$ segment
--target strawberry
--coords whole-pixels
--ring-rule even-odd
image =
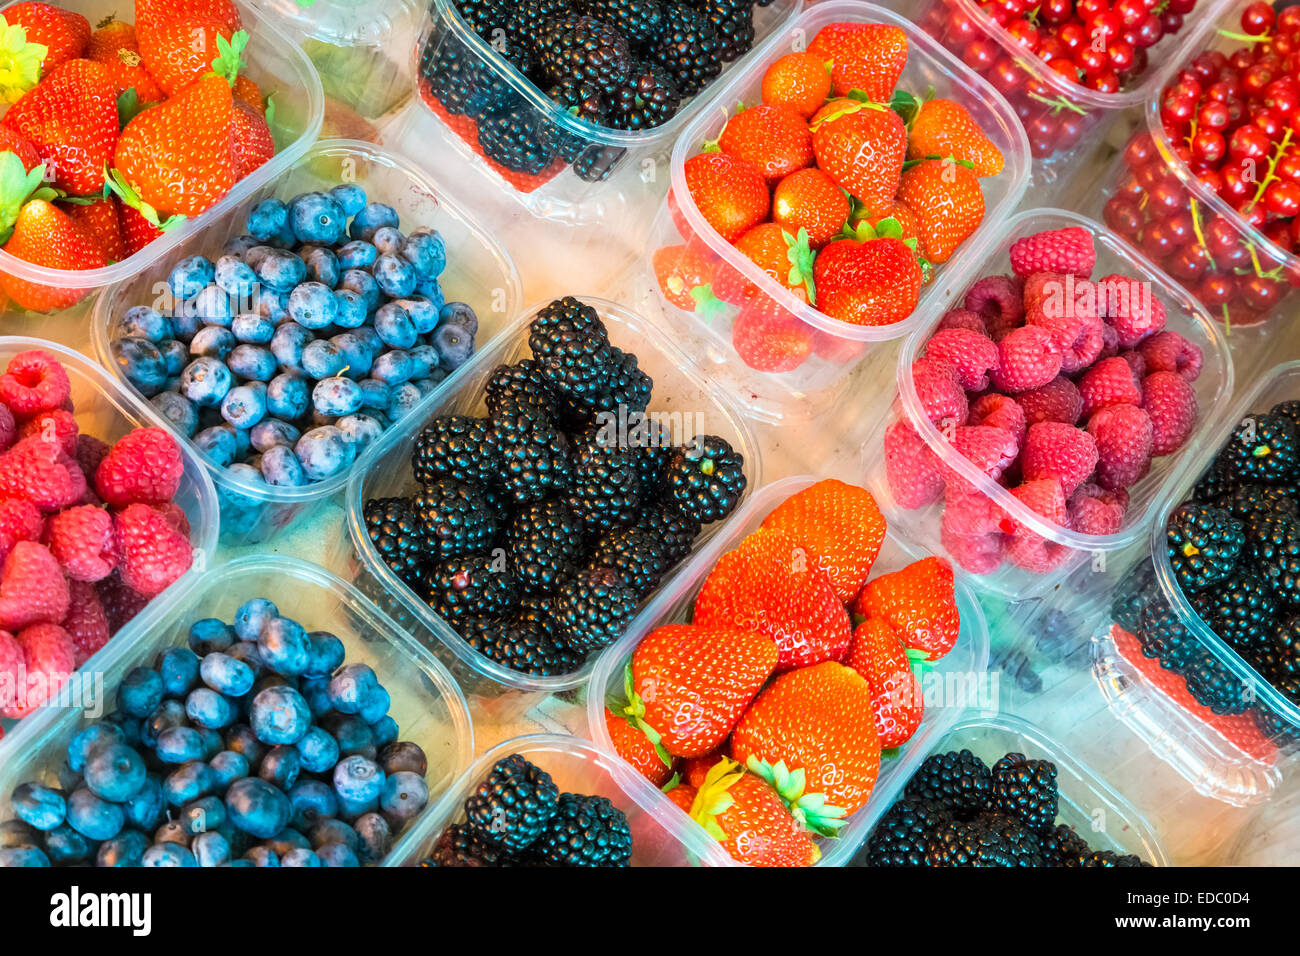
[[[134,26],[121,21],[110,20],[94,31],[90,38],[86,54],[87,58],[103,64],[112,76],[118,95],[129,89],[134,89],[139,103],[154,103],[162,100],[165,94],[145,67],[140,53]]]
[[[812,330],[803,322],[788,313],[775,314],[757,303],[753,306],[743,308],[732,324],[732,343],[738,355],[749,367],[759,371],[777,373],[795,370],[807,360],[812,350]]]
[[[242,178],[268,161],[275,155],[275,144],[269,127],[264,117],[252,106],[241,100],[235,99],[232,104],[232,151],[236,179]]]
[[[238,74],[232,85],[232,94],[236,100],[242,101],[250,106],[265,118],[267,106],[266,101],[257,83],[244,74]]]
[[[978,178],[970,169],[958,162],[923,160],[903,174],[897,198],[916,213],[920,221],[922,238],[927,258],[937,264],[946,262],[962,242],[973,233],[983,220],[985,208],[983,195]]]
[[[916,308],[922,283],[922,269],[912,248],[899,238],[876,236],[869,225],[861,223],[859,235],[873,236],[863,241],[845,238],[831,243],[818,254],[813,272],[817,295],[816,305],[826,315],[857,325],[889,325],[907,318]]]
[[[953,569],[946,560],[932,556],[914,562],[899,570],[873,579],[863,590],[853,607],[854,612],[866,617],[881,617],[892,625],[909,649],[927,652],[929,661],[938,660],[951,650],[959,636],[960,618],[955,599]]]
[[[809,246],[815,250],[820,249],[838,235],[849,217],[851,206],[849,200],[831,178],[819,168],[800,169],[785,177],[777,184],[772,200],[772,219],[793,235],[798,235],[801,229],[807,233]]]
[[[728,759],[722,748],[693,757],[684,759],[680,762],[680,771],[682,779],[691,786],[697,789],[702,786],[708,773],[719,761]]]
[[[25,28],[27,42],[44,45],[47,51],[42,62],[43,73],[47,76],[64,62],[84,56],[92,32],[90,23],[82,14],[41,2],[21,2],[3,8],[3,17],[7,24]]]
[[[680,783],[665,792],[668,798],[685,813],[689,814],[697,794],[697,788],[687,783]]]
[[[124,257],[128,257],[141,249],[162,235],[162,230],[137,209],[131,207],[114,198],[116,205],[123,242]]]
[[[23,206],[3,250],[25,261],[55,269],[80,270],[98,268],[108,264],[99,242],[86,233],[84,229],[51,203],[42,199],[33,199]],[[0,287],[18,306],[35,311],[47,312],[68,308],[80,300],[88,290],[60,288],[29,282],[7,273],[0,273]]]
[[[921,222],[916,213],[903,203],[894,201],[882,216],[862,216],[873,228],[879,230],[882,222],[891,219],[898,223],[899,233],[897,237],[906,242],[915,241],[915,250],[919,257],[926,258],[927,254],[921,233]],[[857,223],[851,215],[850,222],[856,227]],[[923,275],[923,281],[928,281],[928,277]]]
[[[756,264],[761,270],[791,293],[798,301],[807,303],[813,296],[813,256],[806,231],[796,236],[787,231],[778,223],[768,222],[755,226],[734,242],[736,250]],[[747,300],[765,294],[758,287],[749,282],[742,293]]]
[[[834,96],[845,96],[852,90],[860,90],[872,101],[888,103],[907,62],[908,44],[906,33],[897,26],[879,24],[842,22],[830,24],[822,29],[808,46],[808,52],[831,64]]]
[[[135,116],[122,131],[114,157],[114,166],[142,200],[163,214],[198,215],[224,196],[236,181],[232,147],[232,98],[230,86],[224,79],[212,73],[162,103]]]
[[[736,548],[721,557],[697,594],[693,621],[702,624],[749,629],[773,638],[781,651],[776,670],[785,671],[826,660],[840,660],[847,649],[851,638],[850,621],[827,576],[801,543],[782,530],[762,528],[748,535]]]
[[[41,158],[35,147],[21,135],[9,128],[0,125],[0,152],[9,152],[15,154],[20,160],[26,173],[41,165]]]
[[[714,148],[750,163],[762,173],[770,187],[791,173],[810,166],[814,160],[811,134],[806,119],[781,106],[760,104],[741,111],[730,118],[724,127],[715,145],[706,145],[705,150]]]
[[[697,312],[707,321],[717,315],[722,306],[711,286],[713,265],[703,252],[688,243],[656,249],[652,256],[652,265],[659,289],[666,299],[675,306],[689,312]]]
[[[87,203],[69,203],[61,208],[73,222],[80,226],[85,233],[97,242],[103,251],[106,263],[116,262],[124,258],[125,249],[115,201],[110,195]]]
[[[711,769],[698,790],[689,815],[721,844],[735,860],[753,866],[810,866],[820,858],[820,851],[809,833],[793,817],[776,791],[756,775],[745,772],[733,761],[723,760]]]
[[[624,679],[628,703],[622,714],[649,737],[652,743],[674,756],[689,757],[707,753],[725,741],[746,707],[771,674],[780,656],[774,641],[764,635],[732,627],[697,624],[659,626],[641,641],[634,653]]]
[[[751,228],[767,219],[770,207],[770,196],[766,182],[761,172],[751,164],[724,153],[704,152],[693,157],[685,163],[684,170],[687,187],[697,207],[708,223],[728,242],[733,242]]]
[[[927,157],[971,162],[976,177],[996,176],[1003,170],[1004,160],[1000,150],[985,134],[966,108],[953,100],[936,98],[923,102],[910,127],[908,158],[915,160]]]
[[[881,105],[848,98],[839,98],[829,102],[815,114],[810,124],[817,163],[835,182],[858,200],[870,215],[881,215],[893,204],[900,182],[907,149],[906,130],[902,119],[893,111]]]
[[[86,195],[102,191],[104,184],[104,167],[111,162],[118,135],[118,119],[115,88],[111,75],[102,64],[83,59],[68,60],[46,76],[39,85],[25,94],[6,113],[0,123],[27,139],[35,148],[46,166],[47,177],[53,185],[71,194]]]
[[[825,479],[792,495],[770,512],[762,522],[762,527],[785,531],[807,550],[817,566],[826,573],[841,603],[850,604],[865,583],[885,536],[886,522],[873,496],[866,489],[835,479]]]
[[[604,716],[607,732],[616,753],[656,787],[664,786],[673,774],[673,758],[650,741],[649,737],[625,717],[621,717],[606,707]]]
[[[172,97],[209,71],[213,59],[220,54],[218,39],[228,41],[242,28],[238,11],[230,0],[136,0],[136,27],[139,49],[146,66],[164,93]]]
[[[880,767],[880,747],[873,714],[871,690],[864,677],[851,668],[833,661],[827,661],[780,675],[755,698],[734,729],[730,746],[731,756],[774,787],[803,826],[823,835],[833,835],[849,816],[867,803]]]
[[[810,118],[824,103],[831,91],[830,73],[824,61],[813,53],[804,51],[786,54],[771,63],[765,72],[762,81],[761,92],[763,103],[775,106],[783,106],[805,119]]]
[[[881,749],[899,747],[912,737],[923,717],[924,702],[920,683],[912,670],[906,647],[892,626],[881,617],[864,621],[855,631],[847,663],[865,679],[871,691],[872,710]]]

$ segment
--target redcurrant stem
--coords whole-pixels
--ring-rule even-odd
[[[1220,29],[1219,28],[1216,32],[1223,37],[1237,41],[1251,43],[1268,42],[1271,38],[1271,34],[1267,33],[1258,35],[1254,35]]]
[[[1205,239],[1201,219],[1199,204],[1195,198],[1189,198],[1189,202],[1193,223],[1194,232],[1200,245],[1204,250],[1211,269],[1217,269],[1217,266],[1209,249]]]
[[[1269,185],[1278,178],[1275,174],[1275,170],[1290,143],[1292,132],[1289,127],[1285,132],[1283,139],[1279,144],[1274,154],[1270,158],[1268,170],[1265,177],[1259,184],[1255,195],[1245,210],[1250,211],[1260,201]]]

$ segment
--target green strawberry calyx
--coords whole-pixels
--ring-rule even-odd
[[[249,41],[249,34],[242,29],[234,33],[229,40],[218,33],[217,38],[218,55],[211,63],[213,72],[222,77],[233,87],[240,70],[248,65],[240,58]]]
[[[47,45],[28,41],[26,30],[22,25],[9,25],[4,17],[0,15],[0,101],[11,104],[17,102],[26,92],[35,87],[41,78],[42,64],[48,53]]]
[[[745,763],[748,769],[773,787],[786,804],[795,820],[806,829],[825,837],[834,837],[847,822],[845,810],[827,803],[826,795],[819,793],[806,793],[806,773],[802,767],[791,772],[782,759],[773,765],[751,754]]]
[[[822,126],[865,109],[883,111],[888,110],[888,106],[871,100],[866,93],[860,90],[855,89],[850,91],[845,98],[850,101],[844,104],[833,112],[816,120],[810,125],[810,129],[815,132]]]
[[[23,205],[33,199],[49,201],[61,197],[60,192],[47,184],[45,177],[46,167],[42,164],[27,172],[21,159],[13,152],[0,153],[0,243],[8,241]]]
[[[688,294],[694,301],[694,313],[706,322],[710,322],[726,312],[726,304],[714,293],[711,282],[691,288]]]
[[[881,219],[873,226],[866,218],[853,225],[851,216],[850,221],[842,228],[839,238],[865,242],[879,239],[890,238],[899,240],[913,252],[922,271],[923,282],[929,282],[933,272],[933,265],[918,252],[918,240],[914,237],[903,238],[901,223],[894,216]]]
[[[889,106],[903,121],[906,127],[910,128],[919,114],[923,101],[908,91],[899,89],[894,91],[889,102]]]
[[[697,793],[690,812],[691,818],[701,825],[713,838],[721,842],[727,840],[727,835],[716,820],[736,803],[729,789],[743,778],[744,772],[736,762],[722,757],[718,763],[709,769]]]
[[[644,734],[653,746],[657,755],[665,767],[672,767],[672,758],[663,746],[660,733],[645,721],[645,701],[634,691],[633,684],[632,665],[630,660],[625,667],[624,678],[624,691],[627,702],[624,706],[616,702],[609,704],[610,710],[617,715],[625,718],[630,725]]]
[[[116,195],[123,204],[137,211],[150,224],[161,231],[166,232],[180,225],[185,219],[185,215],[173,215],[161,221],[155,208],[143,200],[118,169],[105,167],[106,188],[112,193]]]
[[[120,94],[117,98],[116,104],[120,128],[125,128],[134,118],[147,109],[156,104],[152,102],[148,103],[143,103],[139,100],[138,93],[135,87],[129,87]]]
[[[904,171],[913,168],[923,162],[927,162],[936,161],[944,163],[950,163],[961,166],[970,170],[974,170],[974,165],[973,161],[962,159],[957,159],[954,154],[950,153],[946,156],[935,154],[928,154],[919,158],[906,160],[903,165]]]
[[[810,304],[816,305],[816,292],[813,275],[813,267],[815,256],[810,246],[809,236],[805,227],[800,227],[796,236],[792,236],[788,231],[783,230],[782,235],[787,247],[787,257],[791,265],[787,278],[788,285],[793,289],[802,285],[806,290]]]

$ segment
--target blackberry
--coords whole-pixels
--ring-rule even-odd
[[[520,851],[532,844],[542,833],[557,810],[560,793],[551,776],[518,754],[513,754],[496,762],[487,775],[465,801],[466,824],[483,838],[510,851]]]
[[[1266,414],[1246,418],[1237,428],[1224,450],[1236,476],[1243,482],[1286,483],[1295,480],[1298,475],[1297,465],[1300,461],[1296,427],[1287,416]]]
[[[612,357],[606,329],[593,308],[569,296],[551,303],[539,312],[530,325],[529,345],[535,359],[539,361],[543,375],[554,390],[590,405],[609,391]]]
[[[742,56],[753,48],[754,30],[752,19],[753,0],[704,0],[701,8],[704,18],[713,28],[720,41],[719,54],[723,61],[730,61]]]
[[[1255,725],[1264,736],[1275,743],[1279,750],[1286,754],[1294,753],[1300,742],[1300,735],[1295,724],[1286,717],[1264,706],[1260,705],[1252,709],[1250,713]]]
[[[1269,640],[1273,632],[1279,609],[1275,597],[1263,579],[1252,573],[1238,573],[1211,592],[1206,592],[1204,606],[1197,606],[1198,612],[1220,638],[1246,656]]]
[[[905,786],[905,796],[926,801],[933,806],[963,814],[973,814],[987,808],[991,796],[992,784],[991,772],[986,764],[968,749],[929,756]]]
[[[1300,677],[1300,613],[1292,613],[1279,622],[1274,636],[1273,653],[1273,677],[1282,680]]]
[[[634,593],[622,582],[617,571],[607,568],[581,570],[561,585],[555,596],[552,614],[559,628],[562,640],[580,654],[586,654],[606,646],[622,636],[635,614],[638,602]]]
[[[658,498],[663,488],[667,464],[672,446],[670,439],[656,420],[648,415],[642,415],[628,433],[628,444],[634,447],[643,500],[647,501]],[[634,417],[629,414],[629,422]]]
[[[592,143],[585,148],[572,162],[572,169],[577,176],[584,181],[593,183],[602,182],[610,176],[626,153],[626,148]]]
[[[670,71],[661,63],[639,60],[633,63],[628,79],[611,95],[609,104],[610,122],[616,128],[628,130],[648,130],[665,124],[677,113],[682,101],[681,93]]]
[[[551,164],[553,157],[547,145],[545,120],[536,110],[520,101],[483,114],[478,120],[478,142],[485,156],[511,171],[531,176],[539,173]]]
[[[491,373],[485,387],[485,403],[490,415],[496,415],[508,406],[526,404],[548,410],[554,404],[554,397],[538,362],[531,359],[526,359],[511,365],[498,365]]]
[[[1150,865],[1136,855],[1130,854],[1120,854],[1110,851],[1097,851],[1082,857],[1079,865],[1086,868],[1105,867],[1142,867]]]
[[[952,816],[949,811],[937,808],[923,800],[905,798],[895,803],[877,824],[866,844],[865,851],[857,859],[858,864],[874,867],[926,867],[926,852],[932,836],[939,827],[952,822]]]
[[[557,498],[529,504],[520,509],[508,526],[507,533],[509,568],[523,592],[533,594],[549,594],[576,568],[582,545],[582,524],[566,504]]]
[[[641,514],[635,526],[646,531],[663,544],[669,569],[689,555],[701,530],[701,523],[670,503],[662,503],[650,507]]]
[[[617,572],[621,580],[635,595],[638,600],[643,599],[659,584],[670,565],[663,543],[660,539],[639,527],[632,526],[607,533],[601,537],[590,566],[594,568],[611,568]]]
[[[465,637],[470,646],[497,663],[517,671],[536,676],[555,676],[569,673],[581,667],[582,658],[557,640],[535,621],[519,618],[505,620],[490,620],[474,627]]]
[[[510,3],[506,0],[456,0],[455,5],[457,11],[468,26],[481,37],[489,42],[493,40],[492,31],[497,28],[504,28],[510,13]]]
[[[1162,598],[1154,597],[1141,613],[1138,627],[1135,633],[1145,657],[1157,659],[1163,668],[1181,674],[1190,662],[1198,658],[1204,649],[1183,624],[1178,614]]]
[[[555,814],[549,820],[545,829],[531,846],[528,854],[530,863],[555,867],[625,867],[630,865],[632,836],[626,815],[603,796],[561,793]]]
[[[747,481],[743,468],[745,460],[723,438],[711,435],[697,436],[692,443],[672,450],[666,466],[666,482],[670,498],[684,513],[706,524],[723,519],[734,510],[744,492]]]
[[[1034,830],[1041,830],[1054,825],[1058,812],[1057,767],[1048,760],[1029,760],[1021,753],[1008,753],[992,767],[991,809],[1015,817]]]
[[[485,67],[474,52],[453,36],[448,35],[443,37],[425,72],[432,93],[448,112],[477,119],[485,114],[504,109],[520,102],[520,98],[506,78],[496,71]],[[436,41],[436,37],[430,37],[430,48]]]
[[[1254,517],[1265,516],[1297,515],[1297,501],[1291,488],[1254,484],[1246,484],[1235,489],[1222,500],[1220,506],[1229,512],[1236,518],[1246,520]]]
[[[1293,606],[1300,605],[1300,521],[1285,515],[1255,516],[1247,521],[1247,534],[1250,557],[1255,567],[1274,594],[1281,602]]]
[[[579,438],[572,453],[572,479],[567,500],[570,507],[588,530],[601,532],[630,525],[636,519],[640,502],[640,487],[634,452],[615,443],[606,443],[599,433],[589,432]]]
[[[1224,580],[1234,572],[1244,543],[1244,534],[1240,523],[1226,510],[1190,503],[1179,506],[1170,516],[1166,531],[1167,553],[1180,587],[1186,592],[1198,591]]]
[[[520,0],[508,18],[506,28],[508,36],[527,45],[529,52],[535,59],[539,54],[538,42],[546,25],[553,20],[560,19],[568,14],[570,7],[570,0]]]
[[[608,24],[625,37],[630,45],[644,47],[654,45],[664,30],[664,7],[656,0],[585,0],[584,9],[587,14]]]
[[[496,516],[475,486],[449,478],[443,478],[424,485],[412,500],[412,508],[419,523],[429,561],[445,559],[480,551],[490,546],[497,530]]]
[[[1199,479],[1193,490],[1193,499],[1205,503],[1215,503],[1235,490],[1238,484],[1232,465],[1224,453],[1220,452]]]
[[[1290,400],[1279,403],[1270,409],[1270,414],[1284,417],[1290,420],[1298,435],[1300,435],[1300,400]]]
[[[553,20],[543,30],[537,44],[540,69],[553,83],[572,78],[589,82],[603,94],[612,94],[630,73],[632,61],[628,41],[612,26],[590,15]]]
[[[607,339],[608,332],[595,308],[570,295],[553,301],[538,311],[530,323],[529,345],[534,354],[545,350],[545,343],[558,329],[571,327],[582,332],[589,332]]]
[[[1004,867],[1037,865],[1032,860],[1041,861],[1041,854],[1036,855],[1021,842],[1012,842],[1030,833],[1021,826],[1018,830],[1002,818],[982,814],[973,821],[956,820],[937,827],[927,846],[926,865],[932,867]]]
[[[438,838],[429,857],[423,862],[421,866],[444,867],[499,867],[513,865],[512,858],[492,842],[486,839],[466,824],[458,823],[447,827]]]
[[[363,507],[363,517],[368,536],[384,563],[405,582],[412,583],[418,579],[425,552],[422,528],[409,499],[401,498],[381,498],[368,500]]]
[[[499,477],[501,468],[495,448],[490,441],[492,425],[489,419],[458,415],[436,417],[421,430],[415,441],[412,453],[412,468],[415,480],[421,484],[430,484],[442,476],[458,481],[482,486],[494,483]]]
[[[653,379],[638,367],[638,360],[636,356],[611,345],[610,349],[611,357],[609,379],[609,403],[605,406],[606,410],[615,411],[624,408],[628,413],[637,412],[645,412],[650,401],[653,387]]]
[[[1063,823],[1042,833],[1040,841],[1045,865],[1057,867],[1078,867],[1082,858],[1092,852],[1085,840],[1069,825]]]
[[[428,567],[425,577],[425,590],[430,607],[455,627],[459,621],[473,617],[497,617],[509,611],[516,601],[516,588],[510,575],[493,557],[486,555],[471,555],[444,560]]]
[[[998,865],[1026,867],[1046,865],[1039,835],[1018,818],[993,811],[986,811],[977,815],[974,822],[981,824],[994,833],[1000,836],[1006,847],[1003,861]]]
[[[682,98],[689,98],[700,92],[709,82],[720,74],[722,65],[722,43],[713,26],[699,11],[680,3],[670,3],[665,8],[665,29],[657,45],[650,51],[649,58],[664,67],[672,77]]]
[[[1253,694],[1248,695],[1246,684],[1235,675],[1208,650],[1201,648],[1183,665],[1182,674],[1188,691],[1198,702],[1218,715],[1228,716],[1243,713],[1249,709]]]
[[[545,91],[547,96],[560,106],[562,110],[577,119],[600,126],[607,125],[606,105],[601,92],[593,83],[574,77],[569,77],[559,81]],[[551,131],[555,150],[566,162],[572,162],[580,156],[590,139],[581,133],[568,132],[557,124]]]
[[[571,478],[568,441],[564,434],[552,425],[545,411],[534,405],[509,405],[493,416],[492,441],[498,449],[502,465],[502,483],[516,502],[523,503],[539,500],[567,489]]]
[[[1150,601],[1155,585],[1153,564],[1148,560],[1143,560],[1118,582],[1112,602],[1111,613],[1114,621],[1130,632],[1136,634],[1140,626],[1140,615]]]

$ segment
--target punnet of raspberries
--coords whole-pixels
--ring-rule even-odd
[[[166,429],[137,427],[110,445],[91,435],[78,433],[68,373],[51,354],[37,350],[13,355],[0,378],[0,717],[18,718],[46,702],[73,672],[149,601],[191,568],[193,552],[186,515],[174,501],[184,472],[181,451]]]
[[[1178,452],[1195,430],[1200,412],[1194,384],[1204,363],[1200,347],[1166,326],[1168,310],[1150,281],[1119,273],[1093,279],[1097,258],[1090,230],[1074,226],[1021,237],[1008,248],[1012,275],[987,276],[971,286],[960,306],[943,317],[912,368],[912,381],[922,413],[951,448],[1048,524],[1085,535],[1112,535],[1124,527],[1131,487],[1150,474],[1155,459]],[[941,505],[941,541],[953,559],[972,574],[991,574],[1007,564],[1032,573],[1047,573],[1060,566],[1074,550],[1039,534],[945,462],[907,421],[896,422],[885,431],[883,452],[886,478],[895,502],[905,510]]]

